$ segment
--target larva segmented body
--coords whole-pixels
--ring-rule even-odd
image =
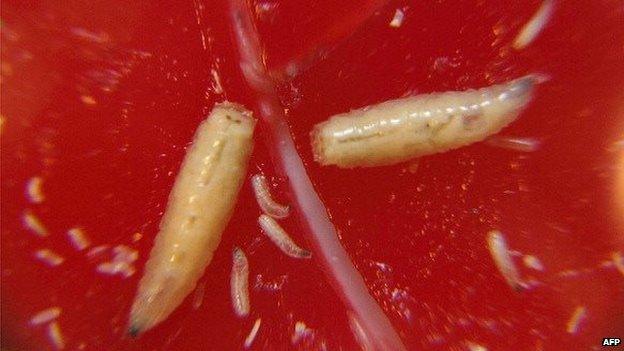
[[[250,113],[239,106],[228,103],[216,105],[209,117],[198,127],[192,146],[188,150],[170,195],[167,207],[160,224],[160,230],[157,236],[137,292],[130,314],[129,334],[136,335],[152,327],[165,319],[183,300],[194,288],[209,263],[220,241],[222,233],[230,218],[247,169],[247,165],[252,148],[252,139],[255,122]]]
[[[272,217],[277,218],[284,218],[288,216],[289,212],[289,207],[285,205],[282,205],[276,202],[272,197],[268,183],[266,177],[260,174],[257,174],[252,177],[251,181],[255,196],[258,204],[264,213]]]
[[[248,260],[244,252],[240,248],[236,247],[233,251],[232,256],[232,268],[230,280],[231,298],[233,309],[236,315],[240,317],[246,317],[250,311],[250,302],[248,285],[249,271],[249,265]]]
[[[496,133],[513,121],[526,106],[532,97],[535,85],[546,78],[535,74],[525,76],[509,82],[475,90],[426,94],[389,101],[333,116],[328,120],[316,125],[311,135],[315,159],[323,165],[336,165],[343,168],[364,167],[393,164],[417,157],[441,152],[460,147],[483,140],[487,137]]]
[[[306,259],[311,257],[310,251],[301,248],[297,245],[283,228],[271,217],[263,214],[264,215],[259,216],[258,221],[259,225],[272,242],[280,248],[282,252],[293,258]]]

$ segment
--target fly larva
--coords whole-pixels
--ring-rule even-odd
[[[43,181],[41,177],[32,177],[28,182],[26,186],[26,193],[29,200],[33,203],[41,203],[44,201],[45,197],[42,190],[42,185]]]
[[[540,7],[530,20],[524,25],[515,39],[512,45],[514,49],[519,50],[523,49],[535,40],[535,39],[544,28],[551,16],[554,8],[554,0],[544,0]]]
[[[577,306],[571,316],[566,325],[566,331],[571,334],[576,334],[580,330],[580,326],[586,317],[586,308],[583,306]]]
[[[503,276],[507,282],[514,290],[518,291],[522,290],[523,286],[515,265],[510,255],[506,241],[502,233],[497,230],[493,230],[488,233],[487,241],[489,250],[499,271]]]
[[[64,262],[64,258],[55,252],[49,249],[40,249],[35,252],[34,256],[39,260],[49,266],[57,266],[63,263]]]
[[[394,164],[417,157],[446,151],[464,146],[480,141],[498,132],[513,121],[527,105],[532,97],[535,85],[546,78],[535,74],[525,76],[509,82],[476,90],[428,94],[388,101],[331,117],[329,120],[316,125],[311,134],[315,159],[323,165],[336,165],[343,168],[364,167]]]
[[[81,251],[87,248],[90,244],[90,243],[83,230],[79,228],[72,228],[67,231],[67,235],[69,240],[72,245],[76,250]]]
[[[221,235],[231,216],[240,188],[243,183],[252,146],[255,122],[250,113],[239,106],[229,103],[216,105],[209,117],[198,127],[194,140],[185,157],[170,195],[166,210],[161,221],[159,232],[144,271],[130,314],[129,334],[137,335],[164,320],[184,299],[193,289],[209,263],[221,239]]]
[[[60,316],[61,311],[61,307],[50,307],[35,314],[29,321],[30,325],[35,326],[48,323],[56,319]]]
[[[495,135],[495,136],[489,138],[484,142],[490,146],[521,152],[533,152],[538,150],[540,145],[539,141],[531,138],[520,138],[500,136]]]
[[[240,248],[236,247],[233,251],[232,256],[232,268],[230,280],[231,298],[233,309],[236,315],[240,317],[246,317],[250,311],[250,302],[248,285],[249,271],[249,265],[248,260],[244,252]]]
[[[243,345],[245,349],[247,349],[251,347],[256,337],[258,332],[261,325],[261,318],[257,318],[253,326],[245,340]]]
[[[192,302],[192,308],[196,310],[200,308],[203,303],[205,292],[205,288],[206,282],[204,281],[200,283],[196,287]]]
[[[127,246],[123,245],[118,245],[112,248],[115,262],[116,261],[123,261],[128,263],[132,263],[138,259],[138,254],[137,250],[135,250]]]
[[[289,212],[289,207],[278,203],[272,198],[269,185],[265,177],[261,174],[257,174],[252,177],[251,181],[253,190],[258,204],[264,213],[272,217],[277,218],[284,218],[288,216]]]
[[[55,349],[60,350],[64,349],[65,345],[64,337],[63,336],[61,331],[60,326],[57,321],[52,321],[52,322],[48,324],[47,332],[48,338],[54,347]]]
[[[48,231],[39,219],[33,212],[29,210],[25,210],[23,214],[22,219],[24,226],[29,229],[37,235],[41,237],[44,237],[49,235]]]
[[[278,246],[281,250],[283,252],[289,256],[294,258],[307,259],[311,257],[311,252],[301,248],[295,243],[281,226],[271,217],[263,214],[259,216],[258,221],[259,225],[272,242]]]
[[[401,27],[402,24],[404,19],[404,13],[402,9],[396,9],[396,10],[392,19],[389,24],[390,27],[397,28]]]

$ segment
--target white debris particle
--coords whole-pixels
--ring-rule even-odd
[[[44,237],[49,235],[48,231],[39,219],[33,212],[29,210],[25,210],[22,217],[23,224],[26,228],[30,230],[39,236]]]
[[[110,275],[120,275],[127,278],[131,276],[135,273],[135,268],[131,265],[126,262],[119,262],[113,261],[115,262],[104,262],[100,264],[96,267],[96,271],[103,274]]]
[[[218,73],[215,69],[211,69],[211,74],[213,78],[213,89],[216,94],[222,94],[223,92],[223,88],[222,86],[220,77]]]
[[[544,271],[544,267],[540,260],[536,257],[532,255],[525,255],[523,258],[523,262],[526,267],[536,270],[540,271]]]
[[[497,230],[493,230],[488,233],[487,241],[489,249],[496,266],[507,282],[514,290],[518,291],[522,289],[522,283],[518,272],[510,254],[507,244],[502,232]]]
[[[622,275],[624,275],[624,256],[621,252],[617,251],[618,252],[613,252],[612,255],[613,262],[615,266]]]
[[[84,231],[80,228],[75,227],[67,231],[67,236],[71,244],[76,250],[80,251],[85,249],[90,246],[90,242],[87,237]]]
[[[402,24],[404,20],[404,11],[401,9],[396,9],[396,10],[392,19],[389,24],[390,27],[396,28],[401,27]]]
[[[501,148],[513,151],[524,152],[534,152],[538,150],[540,146],[540,142],[538,140],[531,138],[521,138],[502,136],[494,135],[496,136],[491,137],[486,140],[486,144],[494,147]]]
[[[258,332],[261,325],[261,318],[257,318],[253,326],[245,340],[243,345],[245,349],[247,349],[251,347],[256,337]]]
[[[31,203],[36,203],[36,204],[44,202],[45,197],[43,193],[42,188],[43,178],[36,176],[38,177],[33,177],[27,182],[26,189],[26,193],[28,198]]]
[[[55,307],[51,307],[43,310],[37,313],[31,318],[29,322],[31,326],[35,326],[48,323],[58,318],[61,312],[61,308],[56,306]]]
[[[543,29],[548,22],[554,10],[554,0],[544,0],[540,7],[530,20],[524,25],[515,39],[512,45],[514,49],[519,50],[523,49],[533,42]]]
[[[205,293],[205,281],[201,281],[203,282],[199,283],[195,290],[194,297],[193,295],[192,308],[196,310],[200,308],[203,303],[203,301]]]
[[[60,350],[64,349],[65,345],[65,342],[59,325],[57,322],[53,321],[48,325],[47,332],[48,338],[50,342],[54,347],[55,349]]]
[[[488,348],[475,342],[468,341],[467,340],[466,345],[469,351],[488,351]]]
[[[82,95],[80,98],[83,103],[87,105],[91,105],[91,106],[96,104],[97,103],[95,99],[91,96],[86,95]]]
[[[294,330],[292,335],[291,338],[291,342],[294,346],[296,344],[303,339],[308,337],[312,335],[313,331],[309,328],[306,326],[305,322],[301,321],[297,321],[294,326]]]
[[[40,249],[35,252],[34,256],[39,260],[45,264],[52,267],[53,266],[57,266],[63,263],[64,262],[64,258],[50,249]]]
[[[125,245],[118,245],[112,248],[114,256],[114,261],[119,262],[134,263],[138,258],[138,251],[129,247]]]
[[[583,306],[577,306],[567,323],[566,327],[566,331],[571,334],[575,334],[579,332],[581,324],[585,320],[586,316],[586,308]]]

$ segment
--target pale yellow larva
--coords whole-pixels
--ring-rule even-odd
[[[289,206],[280,204],[273,199],[266,177],[260,174],[256,174],[251,179],[251,183],[258,204],[264,213],[275,218],[286,218],[289,214]]]
[[[483,140],[489,136],[497,133],[515,119],[531,100],[535,85],[546,78],[540,75],[528,75],[509,82],[476,90],[446,92],[421,95],[388,101],[334,116],[328,120],[316,125],[311,134],[315,159],[323,165],[336,165],[343,168],[364,167],[393,164],[421,156],[442,152]]]
[[[230,279],[230,287],[232,307],[237,316],[243,318],[249,315],[251,304],[250,306],[249,287],[249,262],[243,250],[237,247],[235,247],[232,254],[232,267]]]
[[[194,140],[185,157],[170,195],[155,243],[148,260],[130,313],[129,324],[129,334],[136,335],[165,320],[194,288],[209,263],[221,239],[221,234],[230,219],[240,189],[244,179],[252,147],[255,122],[250,113],[240,106],[229,103],[216,105],[209,117],[198,127]]]

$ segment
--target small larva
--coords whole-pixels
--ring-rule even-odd
[[[80,228],[72,228],[67,231],[67,235],[69,240],[72,245],[76,250],[81,251],[87,248],[90,244],[90,242],[86,236],[85,231]]]
[[[246,349],[250,348],[255,340],[256,337],[258,332],[261,325],[261,318],[257,318],[252,328],[246,338],[243,345],[245,349]]]
[[[551,16],[554,9],[554,0],[544,0],[540,7],[533,16],[522,28],[516,37],[512,45],[514,49],[519,50],[523,49],[530,44],[531,44],[544,28]]]
[[[150,256],[146,264],[130,314],[128,332],[132,335],[137,335],[166,319],[193,290],[210,261],[221,239],[221,234],[230,219],[240,189],[244,179],[252,147],[255,122],[250,113],[240,106],[229,103],[217,104],[208,118],[199,125],[192,145],[187,152],[172,190]]]
[[[276,245],[287,255],[294,258],[307,259],[311,257],[311,252],[299,247],[279,224],[271,217],[263,214],[259,216],[258,221],[259,225],[272,242]]]
[[[25,210],[22,217],[22,221],[24,226],[40,237],[44,237],[50,235],[47,229],[36,215],[30,210]]]
[[[232,268],[230,280],[230,287],[232,306],[236,315],[240,317],[246,317],[250,311],[250,302],[248,285],[249,275],[249,264],[246,256],[242,249],[235,247],[232,254]]]
[[[52,267],[57,266],[63,263],[65,259],[65,258],[61,256],[55,252],[49,249],[40,249],[35,252],[34,256],[39,260],[45,264]]]
[[[566,325],[566,331],[571,334],[577,334],[580,329],[582,323],[586,317],[586,308],[583,306],[577,306],[571,316]]]
[[[489,232],[487,237],[488,247],[493,258],[496,266],[507,282],[514,290],[519,291],[523,289],[523,285],[518,272],[510,254],[508,248],[506,241],[502,233],[496,229]]]
[[[50,307],[35,314],[29,321],[30,325],[35,326],[45,324],[50,322],[56,319],[60,316],[61,312],[61,307]]]
[[[273,199],[270,192],[270,188],[266,179],[267,178],[260,174],[257,174],[252,177],[251,181],[253,190],[258,204],[264,213],[272,217],[277,218],[284,218],[288,216],[289,212],[289,207],[278,203]]]
[[[468,145],[483,140],[489,136],[497,133],[515,119],[532,98],[535,85],[546,78],[540,75],[533,74],[502,84],[474,90],[428,94],[388,101],[331,117],[330,119],[315,126],[311,134],[315,159],[323,165],[336,165],[343,168],[365,167],[394,164],[417,157],[446,151]]]
[[[496,135],[484,141],[486,144],[494,147],[506,149],[513,151],[524,152],[533,152],[538,150],[540,146],[540,141],[530,138],[521,138],[501,136]]]
[[[28,182],[26,186],[26,193],[29,200],[33,203],[41,203],[46,199],[42,190],[43,179],[40,177],[32,177]]]
[[[47,332],[48,338],[50,342],[56,350],[61,350],[65,348],[65,343],[63,335],[61,331],[60,326],[57,321],[53,321],[48,324]]]

